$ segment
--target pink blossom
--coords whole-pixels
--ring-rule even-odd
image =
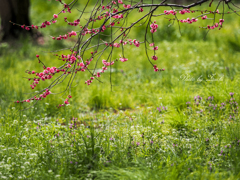
[[[138,42],[135,38],[133,41],[133,42],[136,47],[139,47],[140,45],[139,40]]]
[[[76,36],[78,34],[74,31],[73,30],[70,34],[74,36]]]
[[[150,43],[149,46],[152,46],[150,47],[154,46],[154,43]]]
[[[102,31],[106,30],[106,26],[104,25],[103,24],[101,31],[104,32]]]
[[[159,25],[155,24],[155,22],[151,24],[150,27],[151,28],[150,32],[153,33],[157,31],[158,26]]]
[[[151,29],[150,32],[153,33],[157,31],[156,29]]]
[[[44,70],[44,72],[43,70],[44,74],[48,74],[48,70]]]
[[[112,26],[114,26],[115,23],[113,22],[109,24]]]
[[[123,62],[127,61],[129,59],[120,57],[120,59],[119,60]]]
[[[79,66],[84,67],[84,63],[80,63]]]
[[[152,55],[152,59],[156,61],[158,58],[158,57],[154,55],[153,57]]]
[[[59,15],[55,14],[53,16],[55,19],[59,17],[57,16]]]
[[[65,100],[67,101],[64,101],[65,104],[69,104],[68,99]]]
[[[114,47],[115,47],[119,48],[120,46],[120,44],[116,43],[114,43]]]

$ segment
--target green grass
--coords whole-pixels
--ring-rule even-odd
[[[37,89],[31,90],[29,81],[25,77],[29,77],[24,70],[31,70],[42,71],[42,66],[38,62],[35,56],[39,53],[41,60],[49,66],[57,66],[61,64],[52,53],[45,53],[48,51],[71,47],[72,41],[64,41],[59,44],[51,40],[48,35],[64,34],[70,30],[60,19],[56,27],[43,30],[45,45],[38,45],[26,37],[13,44],[0,44],[0,72],[1,76],[0,97],[0,179],[170,179],[240,179],[240,125],[239,114],[235,113],[237,106],[234,102],[240,103],[239,88],[239,62],[240,58],[239,45],[239,18],[230,15],[225,18],[224,27],[221,31],[215,30],[210,32],[204,40],[205,32],[196,25],[181,25],[183,36],[179,37],[179,31],[176,25],[167,28],[168,21],[162,18],[156,19],[160,26],[157,32],[155,42],[159,49],[156,54],[159,58],[156,62],[160,68],[165,68],[164,72],[158,73],[154,72],[145,55],[143,49],[130,46],[124,54],[129,60],[123,63],[119,62],[114,64],[110,82],[110,72],[104,73],[100,79],[103,83],[95,81],[89,86],[83,84],[91,75],[86,73],[79,73],[76,78],[71,91],[72,98],[69,106],[57,108],[66,98],[69,92],[49,96],[45,100],[34,104],[18,104],[13,101],[29,98],[34,92],[46,87],[48,83],[41,83]],[[40,1],[32,1],[32,8],[31,12],[33,24],[38,24],[45,20],[61,8],[56,2],[48,1],[42,6]],[[52,90],[54,94],[66,89],[67,81]],[[144,28],[140,28],[131,34],[134,39],[144,32]],[[202,99],[197,106],[194,97],[199,95]],[[114,58],[119,57],[120,51],[116,50],[113,54]],[[167,107],[167,111],[157,111],[160,106]],[[214,73],[214,78],[223,81],[208,81]],[[106,59],[109,54],[105,53],[101,59]],[[228,94],[234,91],[233,100]],[[211,96],[215,96],[212,101],[206,99]],[[73,11],[73,16],[77,15],[78,11]],[[57,54],[69,53],[65,50]],[[186,82],[186,77],[193,80]],[[226,103],[223,109],[221,103]],[[45,7],[50,10],[43,11]],[[149,55],[153,54],[149,49]]]

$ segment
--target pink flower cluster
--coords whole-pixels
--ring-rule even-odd
[[[76,20],[73,21],[75,22],[68,22],[68,25],[75,26],[79,25],[80,24],[80,20],[78,19]],[[65,21],[67,19],[66,17]]]
[[[55,14],[53,16],[54,19],[58,18],[58,16],[59,15]]]
[[[89,85],[93,82],[94,78],[95,77],[91,77],[90,80],[85,81],[85,84]]]
[[[34,28],[37,29],[38,29],[38,27],[42,28],[46,28],[47,26],[51,25],[51,22],[50,21],[46,21],[42,23],[41,26],[39,26],[33,25],[29,26],[21,25],[21,28],[28,30],[30,30],[30,26],[33,30]],[[57,22],[57,20],[54,20],[58,18],[58,16],[59,15],[55,14],[53,16],[54,19],[52,21],[53,24]],[[65,8],[69,9],[67,10],[70,14],[71,12],[71,10],[67,4],[64,4],[64,8],[67,9]],[[63,10],[62,13],[64,13],[67,11]],[[76,24],[75,22],[74,25]]]
[[[37,76],[43,81],[45,81],[47,79],[51,79],[54,74],[55,76],[55,73],[59,73],[61,71],[55,67],[50,67],[52,68],[48,67],[42,72],[38,73],[36,73],[36,77]],[[33,85],[38,84],[39,79],[38,81],[34,81]]]
[[[160,69],[156,66],[158,65],[154,65],[153,67],[155,72],[160,71],[164,71],[166,69]]]
[[[47,88],[45,93],[44,91],[44,93],[39,95],[40,97],[40,98],[36,98],[35,96],[35,100],[41,100],[41,98],[46,98],[50,93],[51,95],[51,93]]]
[[[155,22],[151,24],[150,27],[151,28],[150,32],[153,33],[157,31],[158,25],[156,23],[155,25],[156,21],[153,21]]]
[[[67,4],[64,4],[64,8],[66,9],[67,8],[68,9],[67,12],[71,13],[71,10]],[[67,11],[63,10],[62,13],[65,13]]]
[[[132,8],[131,7],[130,3],[129,5],[127,5],[123,4],[123,7],[126,9]]]
[[[91,29],[93,30],[86,28],[84,28],[84,32],[82,32],[82,35],[85,36],[87,34],[94,34],[100,31],[98,30],[100,29]],[[106,29],[106,28],[105,27],[105,29]],[[103,31],[102,30],[102,32],[103,32]]]
[[[78,34],[74,31],[71,32],[67,33],[69,34],[62,35],[58,35],[60,36],[56,38],[57,37],[52,37],[53,40],[57,39],[58,40],[67,39],[67,38],[72,36],[76,36]]]
[[[40,94],[38,98],[36,96],[33,98],[28,99],[21,101],[22,103],[24,102],[28,102],[28,103],[34,100],[42,100],[42,98],[45,98],[50,94],[52,93],[47,89],[46,90],[44,93]],[[16,103],[19,103],[20,101],[16,101]]]
[[[155,54],[153,57],[152,55],[152,59],[156,61],[158,58]]]
[[[104,32],[106,30],[106,26],[104,24],[101,29],[101,32]]]
[[[78,59],[76,58],[81,59],[81,57],[79,56],[76,57],[76,55],[73,55],[77,53],[78,52],[73,52],[75,53],[71,55],[63,55],[63,53],[60,57],[62,61],[70,62],[72,64]]]
[[[150,47],[154,46],[154,43],[150,43],[149,46],[152,46]]]
[[[39,82],[40,80],[44,81],[48,79],[51,79],[55,74],[60,72],[61,71],[65,73],[72,73],[70,72],[66,72],[66,69],[67,69],[71,68],[71,64],[76,63],[74,62],[78,59],[76,58],[81,59],[80,55],[79,57],[78,55],[77,58],[75,54],[78,52],[74,51],[72,55],[62,55],[58,57],[62,59],[61,60],[68,62],[64,68],[66,68],[64,69],[59,69],[55,67],[47,67],[47,69],[44,65],[43,69],[44,68],[43,72],[37,73],[34,71],[28,71],[28,74],[37,74],[35,75],[39,78],[33,78],[33,82],[30,86],[33,90]],[[85,71],[85,70],[90,62],[89,61],[86,61],[86,65],[85,67],[84,63],[77,63],[77,66],[79,66],[82,68],[76,68],[76,72],[79,71]],[[36,55],[37,58],[39,58],[39,55]],[[29,80],[31,80],[30,78]],[[40,60],[39,61],[40,63]]]
[[[120,44],[116,43],[115,42],[113,46],[119,48],[120,46]]]
[[[109,9],[112,7],[110,5],[104,6],[103,4],[102,9],[102,10]]]
[[[143,12],[143,8],[140,7],[139,10],[139,12]]]
[[[220,24],[221,27],[224,21],[224,19],[220,19],[219,22],[220,23],[216,23],[212,26],[208,25],[207,28],[210,29],[214,29],[219,27]],[[220,29],[221,28],[219,28],[219,29]]]
[[[138,42],[135,38],[133,41],[133,42],[136,47],[139,47],[140,45],[139,40]]]
[[[174,10],[168,10],[170,11],[164,10],[164,14],[166,15],[173,14],[171,15],[176,15],[176,11]]]
[[[113,18],[118,19],[122,19],[123,18],[123,14],[119,14],[119,15],[112,16]]]
[[[94,74],[94,76],[99,77],[101,76],[99,71],[98,73],[97,71],[97,74]]]
[[[121,44],[125,45],[129,43],[129,45],[130,45],[134,44],[137,48],[138,47],[140,46],[140,42],[135,39],[134,40],[130,39],[129,39],[125,41],[121,40],[120,41]]]
[[[121,57],[118,59],[123,62],[127,61],[129,59]]]
[[[66,104],[69,104],[69,100],[68,102],[69,99],[67,99],[63,102]]]
[[[114,64],[114,61],[108,62],[106,60],[102,60],[102,62],[105,66],[109,66]]]
[[[158,70],[157,65],[154,65],[153,67],[155,72],[159,71],[159,68]]]
[[[187,18],[186,20],[184,19],[185,20],[180,20],[181,23],[185,23],[192,24],[193,22],[197,22],[198,20],[199,19],[191,18],[193,19]]]
[[[45,23],[44,21],[40,27],[41,28],[45,28],[47,26],[51,25],[51,22],[47,21],[45,21]]]
[[[188,9],[184,9],[178,12],[181,14],[190,13],[192,12]]]
[[[64,101],[64,104],[60,104],[57,106],[58,108],[62,106],[64,106],[68,104],[69,104],[69,100],[68,98],[71,98],[73,97],[70,95],[67,96],[69,97],[65,99],[67,100]]]

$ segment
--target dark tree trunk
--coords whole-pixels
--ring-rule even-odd
[[[10,38],[18,38],[20,34],[26,34],[28,33],[32,35],[32,30],[28,31],[21,28],[20,26],[14,25],[8,21],[10,21],[19,24],[29,26],[30,24],[29,14],[30,0],[0,0],[0,14],[1,20],[0,37],[0,41],[2,36],[2,40],[6,40]]]

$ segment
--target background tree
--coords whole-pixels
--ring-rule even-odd
[[[19,26],[12,26],[14,25],[8,21],[28,26],[31,24],[30,21],[29,13],[30,9],[30,0],[0,0],[0,9],[1,23],[0,36],[0,40],[6,40],[10,38],[18,38],[20,34],[25,34],[27,33],[32,35],[33,33],[31,29],[29,31],[25,31],[24,29]]]

